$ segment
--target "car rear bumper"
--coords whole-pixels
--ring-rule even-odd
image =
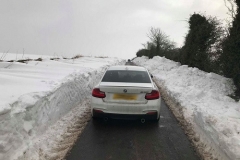
[[[108,113],[100,112],[97,110],[93,109],[92,112],[92,116],[95,118],[103,118],[118,119],[135,120],[140,119],[153,120],[157,120],[158,118],[158,112],[156,111],[157,112],[152,112],[149,114],[122,114]]]

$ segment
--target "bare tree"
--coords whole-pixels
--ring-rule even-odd
[[[155,28],[151,27],[148,34],[147,35],[150,40],[151,41],[147,43],[147,47],[149,47],[149,45],[152,49],[153,45],[156,51],[156,55],[163,55],[162,51],[163,52],[164,52],[174,48],[175,47],[175,43],[170,41],[168,38],[168,36],[158,28]]]
[[[168,36],[166,36],[166,34],[162,32],[159,28],[154,28],[152,26],[148,34],[147,35],[149,38],[152,44],[153,43],[156,47],[160,47],[160,45],[167,43],[168,39],[167,41]]]
[[[148,41],[147,43],[143,43],[142,45],[143,45],[145,49],[149,50],[155,45],[153,43]]]
[[[226,27],[225,30],[226,35],[227,35],[231,34],[229,32],[230,27],[231,29],[233,19],[234,19],[237,13],[236,12],[236,5],[234,1],[235,0],[224,0],[225,7],[226,7],[228,11],[227,13],[230,17],[230,19],[226,19],[227,27],[226,25],[227,29]]]
[[[235,0],[224,0],[225,5],[228,10],[228,13],[227,14],[231,16],[232,20],[236,15],[236,7],[234,1]]]

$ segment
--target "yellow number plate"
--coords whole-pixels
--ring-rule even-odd
[[[137,96],[136,95],[128,94],[114,94],[113,97],[113,99],[120,100],[118,99],[129,100],[136,100],[137,98]]]

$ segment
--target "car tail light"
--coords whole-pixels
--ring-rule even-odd
[[[157,114],[157,111],[151,111],[146,113],[148,115],[153,115]]]
[[[92,96],[94,97],[101,98],[105,98],[106,96],[104,92],[100,91],[100,89],[98,88],[94,88],[92,92]]]
[[[150,93],[148,93],[145,95],[145,99],[150,100],[158,99],[160,96],[160,95],[159,91],[155,90],[151,90],[153,91]]]
[[[101,110],[97,109],[93,109],[93,112],[96,113],[105,113]]]

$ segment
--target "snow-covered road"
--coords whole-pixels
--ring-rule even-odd
[[[9,159],[35,159],[55,159],[62,158],[86,124],[89,119],[89,99],[92,87],[99,81],[106,68],[111,65],[124,64],[125,60],[113,58],[82,57],[78,59],[63,59],[63,58],[52,60],[48,57],[42,57],[44,61],[30,61],[26,63],[12,62],[0,62],[0,95],[1,99],[0,104],[0,159],[8,160]],[[162,95],[166,100],[168,104],[185,127],[186,131],[207,159],[212,157],[220,159],[240,159],[240,102],[236,102],[227,95],[233,94],[233,85],[231,80],[212,73],[206,73],[195,68],[190,68],[179,64],[161,57],[156,57],[149,59],[144,57],[134,59],[134,62],[147,68],[154,76],[155,81],[161,89]]]

